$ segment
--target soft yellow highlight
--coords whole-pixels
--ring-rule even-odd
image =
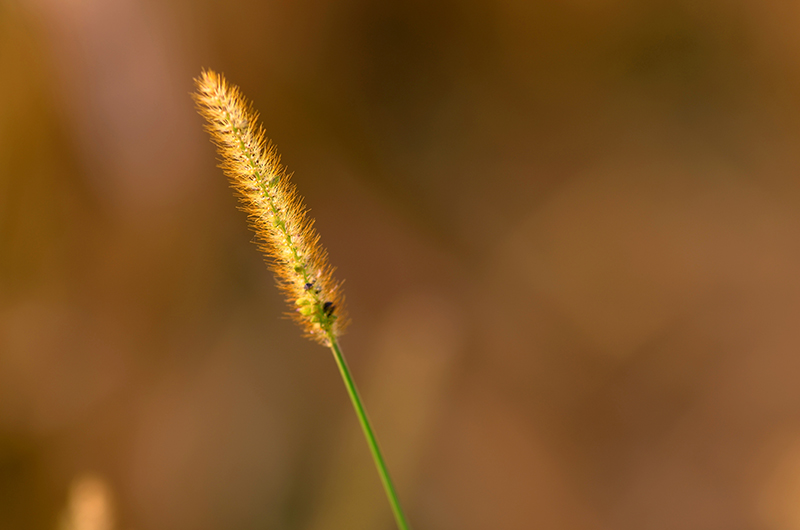
[[[100,477],[93,475],[85,475],[76,479],[70,486],[68,504],[57,528],[61,530],[114,530],[114,509],[111,491],[106,481]]]
[[[274,147],[266,138],[263,128],[257,124],[257,114],[242,95],[238,87],[228,84],[222,76],[206,69],[196,80],[197,92],[193,95],[199,112],[207,121],[206,127],[221,156],[221,166],[241,200],[241,209],[248,214],[251,226],[258,237],[259,247],[266,255],[280,287],[285,293],[293,309],[290,314],[303,328],[306,335],[324,345],[329,345],[329,334],[335,337],[341,332],[346,322],[343,297],[340,284],[334,280],[326,252],[319,243],[319,236],[313,228],[313,220],[306,215],[306,209],[283,167]]]

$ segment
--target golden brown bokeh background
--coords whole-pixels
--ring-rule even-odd
[[[188,95],[202,66],[222,71],[254,101],[309,207],[345,286],[353,323],[342,344],[366,400],[414,530],[543,529],[630,530],[705,529],[800,530],[800,5],[772,0],[369,1],[0,0],[0,530],[336,530],[392,529],[391,515],[333,361],[326,350],[300,337],[254,245]]]

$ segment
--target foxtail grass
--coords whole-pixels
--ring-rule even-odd
[[[223,170],[240,200],[240,208],[248,214],[250,225],[257,237],[258,243],[275,275],[278,286],[284,293],[291,308],[289,314],[301,327],[306,336],[330,348],[361,426],[398,526],[402,530],[408,530],[408,526],[374,432],[338,342],[338,338],[348,322],[341,285],[333,276],[334,271],[300,196],[282,165],[275,148],[268,140],[255,112],[237,87],[229,84],[221,75],[205,69],[196,80],[196,91],[193,95],[198,111],[206,120],[206,129],[217,148]]]

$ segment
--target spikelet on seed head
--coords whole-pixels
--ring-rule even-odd
[[[313,227],[313,220],[306,215],[306,209],[289,176],[281,165],[275,147],[267,140],[263,129],[257,122],[258,115],[242,95],[238,87],[228,84],[222,76],[210,70],[204,70],[195,81],[197,90],[193,95],[198,111],[207,121],[206,129],[217,147],[223,169],[241,200],[241,209],[248,214],[250,224],[257,236],[259,247],[266,255],[280,288],[284,291],[292,308],[290,315],[301,325],[306,335],[324,345],[329,345],[329,333],[335,337],[343,330],[346,320],[341,285],[332,277],[333,269]]]

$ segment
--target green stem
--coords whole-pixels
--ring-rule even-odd
[[[328,336],[332,351],[365,436],[394,515],[399,530],[410,530],[408,526],[387,468],[380,450],[377,441],[353,380],[344,358],[334,335],[329,332]]]

